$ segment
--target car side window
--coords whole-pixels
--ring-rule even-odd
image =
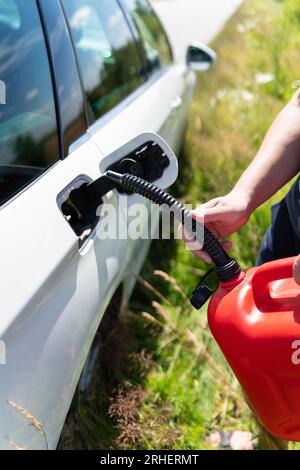
[[[86,94],[96,120],[102,116],[129,95],[143,83],[143,72],[142,61],[140,57],[132,34],[122,10],[116,0],[63,0],[77,55]]]
[[[159,19],[148,1],[149,0],[122,0],[132,17],[139,34],[147,64],[147,72],[151,74],[166,65],[170,64],[173,60],[171,47],[166,34]]]
[[[51,76],[43,31],[39,14],[35,0],[0,0],[0,115],[0,205],[4,203],[56,161],[59,157],[56,114]]]

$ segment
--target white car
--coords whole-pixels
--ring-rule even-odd
[[[99,178],[108,167],[122,160],[124,149],[115,151],[143,132],[159,133],[175,152],[180,150],[195,82],[194,70],[206,70],[216,60],[213,52],[197,43],[189,47],[186,61],[177,61],[159,20],[147,0],[0,0],[0,245],[1,249],[0,280],[1,298],[0,329],[0,448],[55,449],[94,337],[104,314],[117,291],[122,305],[127,302],[150,243],[144,240],[101,240],[96,235],[101,223],[95,212],[90,212],[83,222],[68,204],[69,192]],[[166,188],[174,177],[176,166],[171,151],[166,151],[169,157],[169,169],[163,170],[154,181]],[[136,140],[125,149],[140,145],[156,137],[148,134]],[[118,205],[118,192],[112,191],[106,196],[110,203]],[[34,416],[43,425],[43,433],[29,423]]]

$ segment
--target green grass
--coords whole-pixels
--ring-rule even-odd
[[[137,449],[207,449],[206,436],[215,428],[257,431],[257,424],[243,399],[236,380],[231,373],[208,330],[205,309],[198,313],[190,307],[186,297],[207,267],[190,254],[180,241],[155,241],[152,246],[151,251],[132,299],[129,311],[122,316],[115,332],[117,348],[122,342],[127,344],[121,357],[113,358],[106,367],[106,374],[100,373],[94,385],[94,395],[90,404],[82,403],[72,423],[66,429],[67,447]],[[255,154],[270,123],[292,94],[292,83],[300,77],[299,49],[300,45],[300,8],[295,1],[250,0],[245,3],[212,44],[219,56],[218,64],[207,74],[199,76],[184,148],[180,160],[180,176],[173,193],[189,203],[200,203],[229,191]],[[269,225],[271,204],[285,194],[286,187],[270,201],[256,211],[247,225],[232,237],[234,243],[232,253],[245,268],[254,265],[263,234]],[[260,73],[274,74],[274,80],[265,84],[258,84],[255,77]],[[112,351],[111,337],[106,346]],[[155,271],[167,272],[169,277]],[[261,442],[260,447],[267,446]]]

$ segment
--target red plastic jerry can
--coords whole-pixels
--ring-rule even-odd
[[[211,300],[208,309],[209,325],[214,336],[237,377],[260,421],[270,433],[285,440],[300,441],[300,286],[296,284],[292,276],[293,265],[295,257],[271,262],[242,273],[239,278],[221,285]]]

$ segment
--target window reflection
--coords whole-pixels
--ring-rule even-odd
[[[5,83],[6,93],[6,104],[0,106],[0,203],[2,203],[14,194],[26,184],[48,167],[58,158],[58,147],[56,127],[56,118],[52,85],[46,48],[35,0],[0,0],[0,79]]]
[[[85,90],[92,109],[96,118],[98,118],[111,109],[138,87],[142,82],[142,64],[128,25],[121,9],[115,0],[64,0],[65,5],[81,70]]]
[[[123,0],[124,4],[126,5],[132,16],[139,33],[142,46],[147,63],[147,70],[150,74],[172,62],[172,53],[168,39],[158,18],[152,8],[148,0]]]

